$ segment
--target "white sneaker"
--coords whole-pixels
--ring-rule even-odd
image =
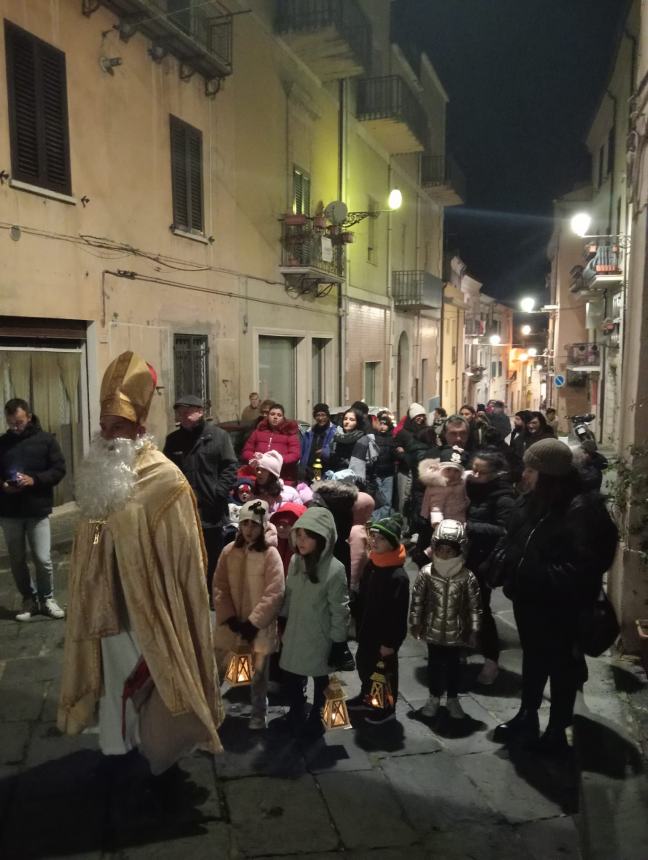
[[[48,598],[43,601],[41,608],[42,614],[54,619],[61,619],[65,617],[65,613],[54,598]]]
[[[251,715],[249,722],[249,729],[254,731],[263,730],[267,728],[267,717],[264,715]]]
[[[15,615],[15,620],[19,622],[27,622],[31,620],[34,615],[38,614],[38,604],[35,598],[29,597],[31,598],[24,598],[22,604],[22,610]]]
[[[486,658],[481,671],[477,678],[477,682],[482,685],[488,686],[492,685],[498,676],[499,672],[499,667],[497,662],[491,659]]]
[[[437,714],[439,708],[440,702],[439,697],[431,695],[425,704],[421,709],[420,713],[424,716],[430,718],[434,718]]]
[[[458,698],[454,697],[452,698],[448,698],[446,703],[446,707],[450,717],[453,719],[461,720],[465,718],[465,713],[462,708]]]

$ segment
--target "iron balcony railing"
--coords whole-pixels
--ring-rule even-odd
[[[303,270],[308,269],[323,272],[340,280],[344,277],[345,265],[345,247],[340,235],[329,235],[331,230],[324,230],[314,227],[312,219],[308,218],[303,224],[293,225],[282,222],[282,268],[295,270],[307,275]]]
[[[454,189],[460,198],[465,199],[466,185],[464,173],[453,158],[449,155],[426,155],[422,157],[421,174],[422,186],[427,187],[447,186]]]
[[[592,255],[583,270],[583,279],[587,287],[597,280],[622,279],[622,266],[621,251],[619,245],[613,242],[604,242],[594,245],[589,245],[586,249],[586,255]]]
[[[120,18],[119,27],[121,37],[128,38],[136,32],[141,32],[152,40],[155,50],[151,55],[156,59],[161,58],[165,52],[173,55],[189,68],[196,71],[207,79],[221,78],[232,73],[232,14],[218,0],[98,0]],[[97,4],[88,0],[83,0],[84,13],[91,14]]]
[[[601,348],[600,344],[587,342],[589,343],[576,343],[567,345],[566,353],[567,355],[567,365],[569,369],[588,368],[599,368],[601,364]]]
[[[357,93],[357,118],[361,121],[387,119],[402,122],[406,124],[422,146],[426,145],[428,134],[428,124],[425,112],[403,79],[396,75],[359,79]]]
[[[276,31],[281,34],[288,33],[316,33],[328,28],[334,28],[340,37],[346,41],[364,69],[369,69],[371,57],[371,23],[356,0],[277,0]]]
[[[392,292],[395,305],[404,308],[418,308],[441,309],[443,301],[443,280],[427,272],[418,270],[410,270],[408,271],[393,271],[392,276]]]

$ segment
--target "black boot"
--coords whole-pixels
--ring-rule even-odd
[[[568,754],[571,750],[566,737],[565,729],[549,725],[543,734],[531,747],[534,752],[549,757],[560,757]]]
[[[493,733],[493,740],[499,743],[507,744],[514,740],[530,740],[537,739],[539,732],[539,721],[537,711],[533,710],[521,709],[513,718],[497,726]]]

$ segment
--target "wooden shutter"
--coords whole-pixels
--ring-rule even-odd
[[[65,56],[62,52],[12,24],[5,22],[5,33],[11,141],[12,176],[16,179],[66,194],[71,194]]]
[[[202,135],[200,131],[175,117],[170,116],[173,220],[175,228],[202,233],[204,229],[203,204],[202,151]]]
[[[293,172],[293,210],[294,214],[301,214],[310,215],[310,177],[300,169],[294,167]]]

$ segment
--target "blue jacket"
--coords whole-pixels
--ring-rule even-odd
[[[330,422],[323,435],[321,451],[321,459],[324,466],[327,463],[331,452],[331,443],[339,429],[336,425]],[[304,469],[310,465],[310,459],[313,442],[316,435],[312,427],[304,435],[302,440],[301,455],[301,464]]]

